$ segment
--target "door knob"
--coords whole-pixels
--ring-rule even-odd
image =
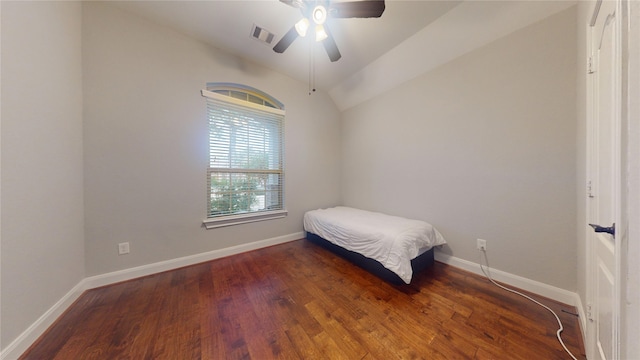
[[[613,223],[611,227],[603,227],[599,225],[593,224],[589,224],[594,230],[597,233],[606,233],[611,234],[615,239],[615,223]]]

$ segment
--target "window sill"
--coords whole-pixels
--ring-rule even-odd
[[[218,218],[211,218],[203,220],[203,223],[206,229],[211,229],[228,226],[243,224],[286,217],[288,213],[287,210],[275,210],[277,211],[272,211],[244,214],[226,216]]]

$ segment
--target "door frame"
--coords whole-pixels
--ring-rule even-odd
[[[621,218],[622,222],[625,226],[621,241],[621,271],[622,275],[621,286],[620,358],[633,359],[640,358],[640,345],[637,340],[637,335],[640,331],[640,2],[624,0],[622,4],[621,20],[623,20],[621,29],[622,53],[622,116],[621,120],[622,128],[622,161],[623,167],[622,182],[625,186],[622,190],[623,210]]]
[[[593,38],[601,35],[593,32],[593,27],[599,13],[602,0],[596,0],[587,30],[587,46],[589,66],[587,77],[587,122],[586,126],[587,140],[587,159],[586,163],[587,177],[587,197],[586,216],[587,236],[586,240],[587,292],[587,321],[585,350],[588,358],[594,358],[597,353],[596,324],[594,320],[597,311],[595,307],[597,294],[596,289],[596,243],[595,232],[588,226],[597,212],[596,203],[593,199],[593,186],[596,185],[592,181],[594,170],[597,165],[595,147],[597,136],[595,117],[597,110],[595,103],[596,87],[591,71],[592,62],[594,58]],[[623,102],[621,92],[622,88],[621,73],[621,30],[621,0],[616,0],[616,20],[614,30],[616,35],[614,67],[615,91],[613,105],[615,106],[614,129],[616,135],[614,141],[615,162],[614,166],[617,208],[615,210],[616,236],[614,243],[615,248],[614,253],[615,258],[614,271],[615,280],[614,285],[613,334],[614,358],[620,357],[621,301],[622,278],[621,269],[621,245],[624,238],[626,225],[622,220],[622,195],[621,191],[625,188],[622,182],[622,163],[621,122]]]

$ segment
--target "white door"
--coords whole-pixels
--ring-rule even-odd
[[[589,79],[591,93],[590,143],[588,154],[590,193],[588,220],[593,228],[589,230],[588,237],[590,252],[589,266],[590,320],[587,349],[590,358],[613,360],[619,357],[618,333],[619,325],[619,247],[615,234],[615,224],[620,222],[620,112],[621,108],[620,93],[619,16],[618,1],[602,1],[597,4],[592,19],[590,33],[591,65]]]

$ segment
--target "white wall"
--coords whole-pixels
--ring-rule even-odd
[[[307,85],[231,55],[186,36],[103,3],[85,2],[83,6],[83,53],[86,241],[86,271],[89,276],[276,237],[302,231],[302,217],[305,210],[340,204],[340,115],[325,92],[308,96]],[[285,104],[287,113],[285,123],[285,177],[287,218],[209,230],[201,227],[206,211],[207,124],[205,102],[198,91],[211,81],[242,83],[267,92]],[[124,256],[116,255],[119,242],[130,242],[131,254]]]
[[[1,304],[2,332],[1,345],[3,349],[84,278],[82,135],[81,27],[81,3],[63,2],[2,2],[2,69],[2,160],[2,245],[1,265],[2,283]]]
[[[576,92],[576,11],[573,7],[461,57],[344,113],[342,133],[343,158],[342,191],[345,204],[429,221],[441,231],[450,244],[442,251],[455,257],[474,262],[480,261],[475,238],[487,239],[491,266],[506,272],[572,291],[576,290]],[[430,49],[416,49],[417,55]]]

